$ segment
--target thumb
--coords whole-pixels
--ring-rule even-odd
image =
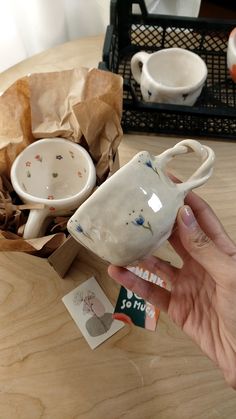
[[[190,255],[212,275],[217,274],[215,273],[225,275],[225,264],[229,262],[229,256],[220,251],[213,242],[200,227],[193,213],[193,212],[189,206],[183,206],[178,213],[177,220],[178,228],[180,239],[184,247]]]

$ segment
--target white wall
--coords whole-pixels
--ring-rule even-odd
[[[3,71],[20,61],[26,58],[56,45],[82,37],[97,35],[104,33],[109,22],[109,12],[110,0],[6,0],[0,0],[0,71]]]
[[[4,71],[9,67],[26,58],[47,49],[59,44],[82,37],[97,35],[104,33],[109,22],[110,0],[0,0],[0,71]],[[186,15],[197,16],[201,1],[199,0],[146,0],[146,4],[149,11],[155,13],[179,14]]]

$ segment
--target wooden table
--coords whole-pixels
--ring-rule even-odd
[[[136,327],[127,326],[92,352],[61,301],[64,295],[88,278],[94,275],[111,301],[115,303],[120,288],[107,276],[105,264],[83,248],[64,280],[59,277],[46,260],[19,253],[0,253],[0,419],[70,419],[74,418],[93,419],[113,419],[117,418],[136,419],[223,419],[234,419],[236,415],[236,393],[225,384],[220,372],[192,341],[171,322],[165,314],[161,314],[156,334]],[[211,139],[203,142],[213,148],[216,154],[216,167],[212,179],[197,192],[212,206],[232,238],[236,241],[236,143]],[[96,66],[101,57],[103,37],[77,40],[57,47],[24,61],[0,75],[0,91],[4,90],[16,79],[30,72],[60,70],[80,65],[87,66]],[[159,136],[124,135],[119,151],[122,166],[140,149],[146,149],[156,154],[175,144],[178,139]],[[192,165],[187,158],[178,157],[173,165],[175,173],[186,176],[192,172]],[[178,260],[169,245],[165,245],[158,253],[174,262]]]

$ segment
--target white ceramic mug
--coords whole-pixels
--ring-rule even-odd
[[[200,95],[207,76],[207,66],[200,56],[188,50],[180,48],[169,48],[160,50],[151,54],[143,51],[136,53],[131,60],[131,70],[134,78],[141,88],[142,96],[145,102],[167,103],[172,104],[192,106]],[[142,68],[139,67],[142,63]]]
[[[81,206],[70,219],[67,225],[69,231],[75,239],[105,260],[116,265],[125,266],[142,259],[161,245],[170,236],[178,210],[183,204],[184,198],[189,191],[205,183],[211,175],[213,170],[214,156],[212,149],[194,140],[184,140],[157,156],[152,156],[146,151],[140,152],[129,162],[121,168],[100,186]],[[176,155],[193,152],[201,159],[202,163],[198,170],[185,182],[176,185],[165,173],[166,164]]]
[[[236,83],[236,28],[234,28],[231,32],[229,36],[227,48],[227,66],[230,73],[230,75],[233,81]]]
[[[25,227],[23,237],[27,239],[43,236],[51,217],[58,215],[65,215],[76,209],[90,194],[96,182],[96,174],[94,165],[90,156],[84,148],[72,141],[61,138],[49,138],[38,140],[27,147],[20,153],[14,161],[11,170],[11,181],[14,189],[23,202],[30,204],[42,204],[42,209],[32,209],[29,214]]]

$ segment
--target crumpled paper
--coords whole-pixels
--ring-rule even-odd
[[[2,206],[3,210],[0,229],[0,251],[21,251],[46,256],[50,254],[66,240],[66,219],[54,220],[44,238],[25,240],[21,237],[23,230],[23,224],[27,218],[28,212],[21,209],[19,199],[9,185],[11,165],[16,157],[26,146],[40,138],[62,137],[80,144],[90,153],[95,165],[98,185],[106,179],[112,169],[115,156],[122,137],[121,121],[122,109],[122,97],[123,81],[121,77],[112,73],[96,69],[80,68],[54,72],[31,74],[18,80],[0,95],[0,211]],[[9,213],[8,220],[4,220],[4,208],[6,208],[6,198],[11,201],[11,216],[17,220],[14,232],[14,221],[9,232]],[[50,233],[59,230],[55,235]],[[62,232],[60,232],[60,226],[63,226]],[[5,179],[3,188],[2,179]]]

